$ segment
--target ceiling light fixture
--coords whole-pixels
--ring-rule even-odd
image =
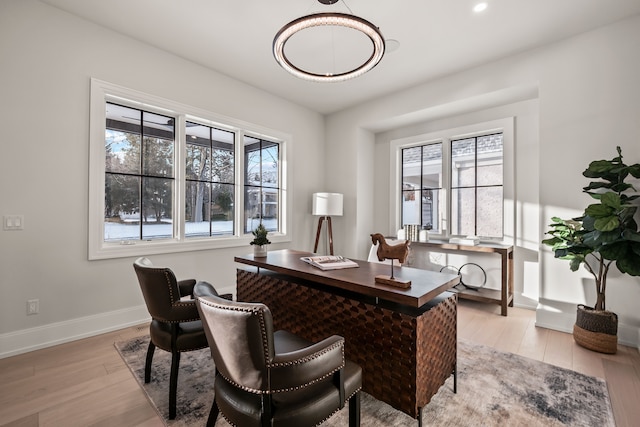
[[[280,29],[274,38],[272,48],[275,59],[285,70],[299,78],[319,82],[335,82],[347,80],[361,75],[369,71],[379,63],[385,53],[385,41],[379,29],[369,21],[351,14],[331,12],[332,13],[317,13],[301,17],[290,22]],[[340,27],[357,31],[366,36],[372,42],[372,50],[370,56],[361,64],[345,71],[321,71],[306,69],[299,65],[295,65],[285,53],[286,44],[292,36],[305,30],[320,27]],[[336,3],[340,0],[318,0],[321,4],[328,5]]]
[[[483,11],[487,8],[488,4],[486,2],[482,2],[477,4],[473,7],[474,12],[478,13]]]

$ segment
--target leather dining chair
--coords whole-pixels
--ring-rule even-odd
[[[260,303],[232,302],[214,295],[206,285],[197,284],[194,291],[215,366],[214,399],[206,426],[214,426],[220,412],[231,425],[246,427],[286,426],[297,427],[317,426],[344,407],[347,400],[349,409],[349,426],[354,427],[360,424],[360,392],[362,381],[361,366],[344,359],[344,338],[334,335],[314,344],[286,331],[274,331],[271,313],[268,307]]]
[[[192,279],[178,281],[171,269],[163,267],[155,267],[148,258],[140,257],[134,263],[134,267],[147,308],[152,318],[150,325],[150,341],[147,352],[145,366],[145,383],[149,383],[151,378],[151,367],[155,348],[158,347],[172,354],[169,394],[169,419],[176,419],[176,400],[180,353],[208,347],[208,343],[198,311],[195,300],[192,295],[196,280]],[[216,292],[213,286],[209,285],[211,294]]]

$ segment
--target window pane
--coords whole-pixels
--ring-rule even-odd
[[[142,133],[141,124],[142,117],[140,110],[111,103],[106,103],[106,129],[117,130],[140,135]]]
[[[213,204],[210,217],[212,225],[212,235],[233,235],[234,229],[234,211],[235,201],[234,203],[235,186],[226,184],[214,184],[212,194]]]
[[[273,188],[264,188],[262,194],[263,192],[263,212],[262,216],[263,220],[263,224],[268,231],[277,231],[278,229],[279,196],[278,190]]]
[[[116,172],[134,174],[140,174],[140,136],[133,134],[120,131],[112,130],[107,129],[105,137],[105,172]]]
[[[464,188],[462,189],[452,189],[451,206],[451,235],[476,235],[475,228],[475,188]]]
[[[213,182],[226,183],[234,183],[235,178],[234,165],[235,160],[233,151],[220,149],[214,149],[212,152],[212,175],[211,179]]]
[[[421,226],[436,233],[440,232],[439,222],[440,223],[440,190],[443,184],[442,175],[442,143],[435,143],[426,145],[422,147],[422,188],[421,211]]]
[[[245,146],[245,185],[258,186],[262,183],[261,171],[261,160],[260,141],[253,138],[246,137],[247,143]]]
[[[210,137],[210,127],[187,122],[186,135],[186,170],[185,168],[186,179],[209,181],[211,177],[210,174],[211,144]]]
[[[106,174],[105,179],[105,208],[104,241],[117,241],[135,239],[140,239],[140,218],[139,214],[140,198],[140,177],[112,174]]]
[[[503,186],[487,187],[478,188],[477,198],[478,202],[477,215],[477,235],[482,237],[501,238],[503,235]]]
[[[156,138],[145,137],[143,141],[143,175],[148,175],[160,177],[173,177],[174,140],[167,140]]]
[[[439,190],[430,190],[422,190],[422,198],[421,221],[422,227],[435,233],[439,233],[439,214],[440,194]]]
[[[442,186],[442,143],[434,143],[402,150],[402,221],[402,225],[409,224],[416,224],[439,233],[440,213],[440,190]]]
[[[172,140],[175,138],[175,128],[174,130],[175,119],[172,117],[161,115],[145,111],[143,111],[143,131],[144,135],[154,138]]]
[[[173,236],[172,215],[173,196],[172,187],[173,181],[168,179],[158,178],[143,178],[142,220],[143,221],[142,232],[142,239],[148,239],[167,238]]]
[[[188,181],[185,186],[185,230],[187,235],[201,235],[205,230],[208,236],[210,229],[208,219],[210,215],[211,184],[206,182]]]
[[[262,186],[276,188],[279,186],[279,154],[278,145],[273,143],[269,144],[263,142],[262,157]]]
[[[189,181],[186,185],[186,206],[185,235],[188,237],[222,235],[233,235],[234,186],[231,185]]]
[[[451,142],[451,184],[452,188],[461,187],[471,187],[476,185],[476,178],[475,157],[476,151],[475,142],[476,138],[468,138],[470,139],[459,140]]]
[[[503,147],[502,134],[495,134],[478,138],[478,186],[493,185],[503,185]]]
[[[185,237],[198,237],[220,235],[234,235],[234,194],[235,188],[233,184],[235,179],[234,165],[235,145],[235,133],[191,122],[186,122],[186,172],[187,180],[185,188]]]
[[[244,232],[248,233],[253,230],[262,222],[269,231],[279,231],[279,213],[280,209],[279,200],[281,190],[279,187],[280,165],[279,157],[280,153],[279,144],[273,142],[251,137],[245,137],[245,193]]]

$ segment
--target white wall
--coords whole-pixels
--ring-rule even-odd
[[[291,247],[311,249],[313,230],[310,193],[320,191],[324,173],[323,156],[324,118],[320,115],[187,61],[80,19],[34,0],[3,0],[0,4],[0,160],[0,216],[13,214],[24,215],[24,231],[0,231],[0,357],[138,322],[148,317],[132,266],[133,258],[87,261],[88,197],[89,104],[90,77],[96,78],[292,135],[291,154],[293,221],[294,226]],[[154,263],[172,267],[179,278],[193,277],[212,282],[223,291],[235,291],[234,255],[249,253],[248,247],[153,256]],[[40,299],[40,314],[26,316],[26,301],[33,298]],[[284,245],[273,245],[276,250]]]
[[[568,331],[575,320],[575,303],[594,304],[594,299],[583,289],[586,273],[571,273],[566,262],[554,259],[550,251],[540,245],[550,217],[579,214],[589,201],[580,189],[587,183],[581,173],[592,159],[614,157],[616,145],[620,145],[629,162],[640,162],[638,138],[640,134],[640,86],[636,78],[640,73],[640,51],[635,44],[640,38],[640,15],[617,23],[541,48],[468,70],[328,116],[326,133],[329,139],[325,159],[328,165],[339,161],[342,155],[367,144],[376,153],[373,165],[354,162],[352,168],[340,169],[340,174],[327,178],[329,182],[344,183],[345,198],[365,197],[375,201],[369,209],[360,210],[338,225],[340,238],[335,243],[338,253],[361,258],[367,255],[368,243],[362,236],[374,231],[394,233],[394,225],[389,223],[389,141],[395,138],[437,129],[480,122],[487,118],[512,115],[516,118],[515,185],[516,208],[514,230],[516,246],[516,304],[532,306],[538,296],[541,300],[536,316],[539,325]],[[636,304],[640,299],[640,278],[622,276],[613,271],[609,279],[608,308],[618,313],[620,320],[620,342],[637,345],[640,317]],[[367,142],[357,137],[359,128],[375,133]],[[372,230],[361,230],[353,225],[361,222],[369,225],[373,216]],[[341,135],[340,150],[330,147],[331,139]]]
[[[640,16],[545,47],[452,75],[324,118],[315,113],[184,60],[79,19],[34,0],[3,0],[0,4],[0,215],[24,214],[25,231],[0,231],[0,357],[138,322],[147,316],[131,265],[133,258],[87,262],[89,80],[93,77],[293,135],[292,157],[294,230],[290,247],[311,250],[316,223],[310,213],[310,194],[316,191],[337,191],[345,194],[345,216],[333,219],[336,253],[359,258],[367,257],[371,230],[393,232],[388,222],[388,169],[388,140],[420,129],[435,129],[509,115],[516,116],[515,181],[516,303],[527,305],[539,294],[538,324],[565,330],[573,323],[575,304],[592,300],[582,286],[588,276],[574,272],[539,246],[549,217],[580,212],[587,201],[580,189],[586,184],[580,173],[592,158],[611,158],[618,144],[630,162],[639,161],[640,109],[640,52],[635,45],[640,38]],[[232,256],[250,251],[242,248],[156,256],[154,262],[172,266],[179,277],[192,276],[213,282],[223,290],[233,290],[235,280]],[[640,279],[610,274],[608,307],[620,315],[620,341],[638,344]],[[26,299],[40,298],[40,315],[26,316]]]

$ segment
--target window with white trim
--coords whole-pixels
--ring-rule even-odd
[[[93,79],[92,84],[90,157],[89,258],[96,259],[247,245],[252,238],[251,231],[261,222],[267,226],[272,242],[289,241],[285,197],[286,191],[285,146],[289,137],[281,133],[228,118],[220,118],[211,113]]]
[[[511,119],[486,123],[487,128],[482,131],[482,124],[392,141],[392,150],[397,150],[397,163],[391,170],[397,169],[398,183],[391,196],[397,201],[396,227],[401,228],[405,225],[416,225],[420,228],[429,230],[429,234],[445,238],[453,236],[477,236],[485,240],[503,240],[505,233],[505,212],[510,209],[505,198],[505,168],[511,172],[513,165],[505,155],[505,142],[510,153],[513,142]],[[490,127],[499,123],[505,127],[496,129]]]

